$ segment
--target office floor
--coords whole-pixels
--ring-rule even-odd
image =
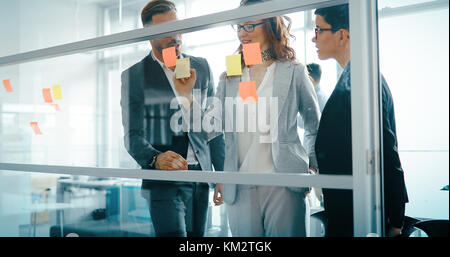
[[[50,225],[48,224],[40,224],[36,225],[36,237],[49,237]],[[33,235],[33,230],[32,226],[28,225],[21,225],[19,228],[19,237],[32,237]],[[209,230],[208,230],[206,234],[206,237],[219,237],[224,236],[226,237],[232,234],[230,232],[228,232],[228,235],[222,235],[219,228],[213,228]]]
[[[50,224],[37,224],[36,227],[36,237],[49,237]],[[33,226],[31,225],[20,225],[19,228],[19,237],[32,237],[33,235]]]

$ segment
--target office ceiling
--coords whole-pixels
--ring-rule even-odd
[[[77,2],[80,4],[98,4],[104,6],[119,6],[120,0],[65,0],[65,1],[77,3]],[[122,5],[131,5],[135,4],[146,3],[150,1],[151,0],[122,0]]]
[[[140,10],[141,9],[145,6],[145,4],[149,2],[151,0],[99,0],[64,0],[64,1],[81,4],[81,5],[88,4],[96,4],[101,7],[106,8],[118,8],[121,2],[123,8]]]
[[[77,3],[77,2],[81,4],[92,4],[92,3],[96,4],[107,5],[117,3],[119,3],[119,0],[67,0],[65,1],[73,2]]]

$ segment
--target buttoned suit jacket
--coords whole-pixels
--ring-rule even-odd
[[[189,140],[192,145],[196,157],[202,169],[206,171],[213,171],[213,166],[217,170],[223,170],[224,154],[224,145],[223,137],[219,137],[212,141],[208,142],[198,133],[191,130],[187,132],[173,130],[170,124],[172,117],[180,111],[180,106],[171,109],[170,104],[175,97],[173,90],[160,64],[150,54],[141,61],[123,72],[121,78],[122,82],[121,93],[122,121],[124,132],[125,146],[128,152],[143,169],[149,169],[150,160],[156,155],[170,150],[176,152],[186,159]],[[207,59],[183,55],[190,58],[190,67],[196,70],[197,78],[194,89],[201,92],[201,99],[195,99],[201,103],[201,108],[207,108],[209,97],[214,96],[214,81]],[[148,189],[157,184],[180,184],[180,182],[166,182],[151,180],[143,180],[142,189]]]

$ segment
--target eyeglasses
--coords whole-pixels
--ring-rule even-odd
[[[256,26],[258,26],[266,23],[268,22],[260,22],[262,23],[252,24],[244,24],[246,25],[234,24],[232,25],[233,29],[237,31],[239,33],[242,28],[248,33],[250,33],[254,31]]]
[[[336,32],[340,30],[340,29],[324,28],[316,27],[314,28],[315,36],[316,41],[318,38],[318,34],[319,34],[325,31],[329,31]]]

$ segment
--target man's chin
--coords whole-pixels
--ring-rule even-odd
[[[318,56],[319,60],[324,61],[329,59],[332,57],[326,56],[324,56],[320,54]]]

